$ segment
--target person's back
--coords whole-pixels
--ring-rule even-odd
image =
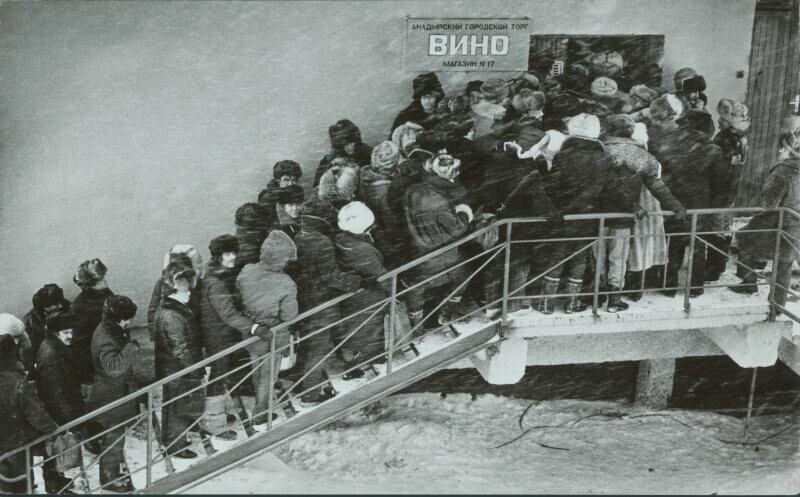
[[[37,355],[37,375],[39,396],[51,417],[59,424],[63,424],[84,414],[85,408],[81,393],[81,387],[80,378],[75,366],[71,351],[67,345],[58,338],[58,333],[72,328],[72,317],[68,314],[52,316],[49,320],[48,333],[41,345]]]
[[[404,206],[407,225],[411,237],[411,243],[417,255],[422,255],[453,241],[467,232],[469,225],[468,219],[457,216],[450,211],[450,207],[457,204],[465,198],[466,192],[461,184],[457,182],[452,182],[432,174],[425,174],[421,181],[410,186],[406,191],[404,198]]]
[[[708,154],[716,152],[710,149],[710,145],[700,132],[677,129],[664,128],[654,124],[649,130],[648,150],[663,166],[662,178],[676,198],[688,209],[710,207],[709,181],[703,181],[708,175]]]

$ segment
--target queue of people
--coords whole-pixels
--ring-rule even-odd
[[[732,207],[747,146],[748,110],[742,103],[726,98],[719,100],[719,133],[705,107],[708,101],[704,77],[688,67],[677,71],[673,93],[632,80],[629,93],[621,93],[612,78],[599,78],[586,88],[587,98],[563,89],[559,78],[533,72],[512,80],[471,81],[461,93],[446,95],[435,73],[420,74],[412,83],[412,102],[395,117],[389,138],[373,147],[363,143],[360,129],[346,118],[329,127],[331,150],[320,160],[308,195],[299,184],[304,172],[296,160],[277,161],[265,186],[234,212],[235,234],[220,234],[209,242],[210,259],[205,263],[194,245],[175,245],[166,255],[148,307],[149,338],[154,342],[156,377],[164,378],[253,336],[263,338],[238,354],[228,354],[211,364],[209,378],[204,367],[166,386],[162,426],[172,457],[196,458],[184,433],[205,431],[224,439],[235,438],[232,397],[254,395],[253,425],[268,423],[269,378],[285,377],[305,405],[319,403],[336,396],[318,363],[325,358],[331,370],[345,370],[384,351],[385,316],[377,313],[356,334],[352,333],[366,316],[347,317],[388,297],[392,288],[380,276],[503,218],[544,217],[548,222],[515,225],[511,234],[512,245],[509,291],[520,290],[533,275],[545,274],[542,280],[516,293],[523,298],[509,302],[509,310],[576,313],[587,309],[587,300],[578,295],[594,280],[593,269],[599,267],[606,312],[622,312],[652,288],[674,297],[685,252],[689,246],[687,209]],[[0,380],[7,418],[24,427],[3,436],[1,450],[7,451],[134,390],[137,343],[127,329],[138,308],[128,297],[115,295],[106,283],[107,268],[98,258],[82,262],[73,279],[82,292],[71,304],[54,283],[37,291],[24,322],[4,313],[0,317]],[[502,239],[490,230],[483,236],[429,258],[400,274],[400,290],[417,285],[402,297],[412,325],[425,329],[458,320],[482,306],[489,317],[500,310],[504,259],[496,258],[478,278],[469,276]],[[124,465],[124,424],[138,412],[135,401],[106,412],[98,421],[109,433],[100,438],[102,483],[114,492],[133,489]],[[785,124],[781,156],[766,185],[768,204],[795,206],[800,158],[800,119]],[[709,238],[722,256],[700,243],[694,243],[691,297],[703,294],[703,283],[720,279],[732,241],[721,234]],[[309,338],[298,343],[296,365],[287,371],[269,370],[269,361],[262,361],[273,339],[279,349],[290,343],[292,335]],[[605,223],[605,245],[586,250],[586,238],[598,236],[597,220],[564,221],[564,215],[603,212],[632,214]],[[333,299],[361,288],[360,293],[277,332],[273,328]],[[701,216],[697,231],[730,230],[729,216]],[[769,257],[746,239],[739,246],[750,263]],[[48,465],[44,473],[46,490],[64,485],[65,477]],[[25,465],[14,459],[0,463],[0,472],[7,477],[19,476]],[[757,274],[745,272],[737,291],[752,292]],[[443,294],[448,296],[433,320],[422,322],[426,311],[440,302]],[[250,362],[251,381],[243,384],[235,370]],[[786,249],[779,260],[785,269],[796,253]],[[39,381],[38,393],[27,385],[26,376]],[[675,213],[669,218],[651,214],[664,209]],[[91,436],[99,427],[89,427],[77,436]],[[562,307],[554,295],[567,293]]]

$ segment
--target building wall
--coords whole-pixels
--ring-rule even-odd
[[[529,16],[538,34],[665,34],[665,86],[670,88],[673,71],[689,65],[706,75],[712,107],[720,97],[744,98],[747,79],[736,79],[736,70],[747,70],[755,0],[570,0],[442,1],[234,2],[3,2],[0,7],[0,259],[5,262],[0,283],[0,311],[24,313],[34,291],[46,282],[61,284],[70,298],[78,293],[70,278],[80,261],[99,256],[108,266],[110,287],[145,307],[165,251],[175,243],[194,243],[207,258],[207,241],[219,234],[233,231],[233,213],[239,204],[255,200],[277,160],[292,158],[302,163],[308,177],[328,147],[327,126],[345,116],[360,126],[365,141],[373,145],[386,136],[395,114],[410,100],[412,73],[403,73],[401,62],[406,16],[492,17]],[[457,91],[476,74],[442,74],[445,91]]]

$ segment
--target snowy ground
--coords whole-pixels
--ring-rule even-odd
[[[620,417],[597,416],[573,422],[591,414],[622,412],[635,416],[645,413],[625,404],[565,400],[534,403],[521,422],[525,428],[543,425],[554,427],[533,430],[519,440],[501,448],[494,448],[522,434],[518,420],[530,401],[484,394],[472,401],[469,395],[406,394],[385,399],[376,413],[356,414],[318,431],[303,436],[192,489],[191,493],[558,493],[783,494],[800,492],[800,461],[797,425],[756,446],[729,445],[717,439],[741,441],[744,420],[705,412],[671,410],[658,413],[672,416]],[[766,416],[754,419],[749,438],[751,443],[774,433],[793,422],[791,417]]]

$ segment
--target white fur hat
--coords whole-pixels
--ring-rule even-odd
[[[373,213],[367,205],[359,201],[353,201],[344,206],[339,212],[338,217],[338,225],[341,230],[356,234],[363,234],[369,227],[373,225],[375,218]]]
[[[197,272],[202,266],[203,260],[201,255],[193,245],[189,244],[178,244],[174,246],[165,254],[163,268],[167,267],[171,261],[171,255],[176,254],[183,254],[187,256],[192,260],[193,267]]]
[[[590,114],[582,113],[570,118],[567,124],[569,135],[583,138],[596,139],[599,137],[601,129],[600,122],[597,116]]]
[[[0,336],[4,335],[19,336],[24,332],[25,326],[23,322],[12,314],[6,313],[0,313]]]

